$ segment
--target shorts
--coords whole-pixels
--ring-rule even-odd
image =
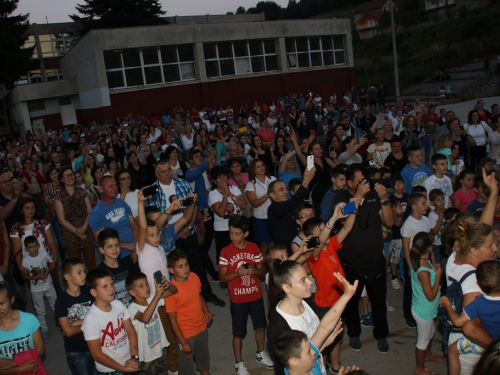
[[[460,354],[467,354],[472,353],[481,355],[484,353],[485,349],[482,347],[469,340],[464,336],[462,338],[457,341],[457,346],[459,355]]]
[[[390,262],[394,264],[399,264],[401,258],[402,244],[402,239],[393,239],[392,244],[392,248]]]
[[[153,375],[162,373],[164,370],[167,363],[167,349],[163,347],[162,355],[158,358],[149,362],[144,362],[144,361],[139,363],[140,373],[142,375]]]
[[[272,240],[268,224],[268,219],[258,219],[254,217],[252,219],[252,227],[254,238],[257,243],[268,243],[272,242]]]
[[[382,244],[384,244],[383,253],[384,257],[385,257],[390,254],[392,254],[392,246],[393,240],[388,240],[390,241],[386,241]]]
[[[426,320],[421,318],[417,315],[413,309],[411,309],[411,313],[416,322],[417,326],[417,341],[416,348],[420,350],[426,350],[429,343],[432,339],[434,335],[435,331],[434,319],[430,320]]]
[[[178,372],[183,375],[197,375],[196,371],[208,371],[210,368],[210,361],[208,337],[208,330],[206,329],[194,337],[187,338],[187,341],[191,347],[192,351],[189,355],[182,352],[182,345],[177,342],[178,359],[179,363]],[[195,369],[195,361],[196,363],[196,370]]]
[[[237,303],[230,302],[230,309],[232,321],[232,327],[233,337],[244,339],[247,334],[247,322],[249,314],[252,321],[254,330],[259,329],[267,329],[267,323],[263,299],[262,297],[257,300],[249,302]]]

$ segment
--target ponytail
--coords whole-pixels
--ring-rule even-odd
[[[415,235],[413,240],[413,244],[409,252],[410,260],[414,271],[417,271],[420,266],[420,262],[421,256],[425,254],[431,245],[432,247],[432,242],[431,238],[429,234],[425,232],[420,232]]]
[[[492,226],[483,223],[473,222],[469,222],[462,220],[460,220],[454,223],[454,236],[455,240],[454,245],[454,249],[458,256],[465,256],[469,254],[471,248],[477,248],[481,247],[486,239],[493,231]]]

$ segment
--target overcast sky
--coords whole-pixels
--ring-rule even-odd
[[[259,0],[174,0],[176,1],[161,0],[163,10],[167,12],[166,16],[204,15],[207,14],[224,14],[229,11],[235,12],[238,6],[242,6],[247,9],[256,5]],[[66,22],[71,21],[67,14],[77,13],[75,7],[78,3],[82,4],[85,0],[20,0],[18,8],[14,14],[23,13],[21,14],[30,13],[30,23],[46,23],[46,16],[49,23]],[[288,0],[273,0],[277,3],[284,7],[288,5]]]

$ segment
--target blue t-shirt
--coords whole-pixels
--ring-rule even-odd
[[[482,212],[483,211],[486,204],[486,203],[479,202],[477,199],[475,199],[467,205],[466,210],[467,213],[474,213],[478,211]]]
[[[421,185],[428,177],[432,175],[431,171],[426,165],[422,164],[417,168],[412,168],[410,164],[407,164],[403,169],[401,173],[405,183],[405,187],[407,194],[411,194],[413,186]]]
[[[464,311],[471,321],[477,317],[480,317],[481,324],[487,332],[491,335],[494,340],[500,339],[500,297],[480,296],[463,308]]]
[[[323,197],[321,203],[320,208],[321,206],[321,218],[324,222],[328,222],[332,216],[334,211],[333,205],[333,201],[335,194],[337,191],[332,188],[334,187],[330,187]]]
[[[315,355],[314,362],[314,366],[311,370],[311,374],[314,375],[322,375],[321,365],[322,359],[323,361],[321,354],[319,350],[310,339],[309,342],[313,351],[314,349]],[[285,375],[289,375],[289,371],[285,368]]]
[[[120,242],[127,243],[135,243],[133,232],[130,223],[129,216],[132,216],[132,212],[130,207],[126,202],[119,198],[115,198],[115,201],[111,204],[104,203],[101,199],[93,209],[89,217],[88,222],[91,229],[94,233],[106,228],[113,228],[118,231]],[[121,249],[120,258],[130,256],[131,251],[126,249]]]
[[[278,179],[284,182],[287,188],[288,192],[288,198],[291,199],[291,196],[289,187],[289,183],[291,179],[297,178],[302,179],[301,173],[300,172],[297,167],[297,174],[294,174],[287,170],[286,169],[284,173],[280,173],[278,170]]]
[[[38,320],[34,315],[18,310],[19,316],[19,324],[15,329],[8,331],[0,330],[0,358],[7,359],[11,359],[15,354],[26,351],[31,348],[34,348],[33,335],[34,332],[39,329],[40,325]]]
[[[175,233],[175,225],[173,224],[168,226],[162,230],[160,239],[160,243],[164,250],[166,257],[168,253],[175,249],[175,243],[178,238],[179,238],[178,234]]]

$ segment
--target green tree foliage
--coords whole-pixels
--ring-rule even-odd
[[[265,19],[270,21],[275,20],[281,19],[286,17],[285,13],[285,9],[273,1],[261,1],[256,4],[256,7],[252,7],[247,10],[247,13],[258,13],[265,12]]]
[[[75,9],[82,15],[73,14],[68,16],[74,21],[85,25],[85,31],[92,29],[105,28],[127,27],[157,25],[168,24],[167,20],[161,17],[167,13],[161,9],[161,3],[157,0],[85,0],[85,4],[78,4]]]
[[[29,14],[20,15],[12,15],[17,8],[19,0],[0,0],[0,59],[2,68],[0,70],[0,83],[5,84],[8,88],[22,75],[33,68],[35,64],[31,58],[33,54],[34,48],[21,49],[28,37],[25,33],[29,25]]]
[[[246,12],[245,8],[243,6],[239,6],[236,10],[236,14],[245,14]]]

